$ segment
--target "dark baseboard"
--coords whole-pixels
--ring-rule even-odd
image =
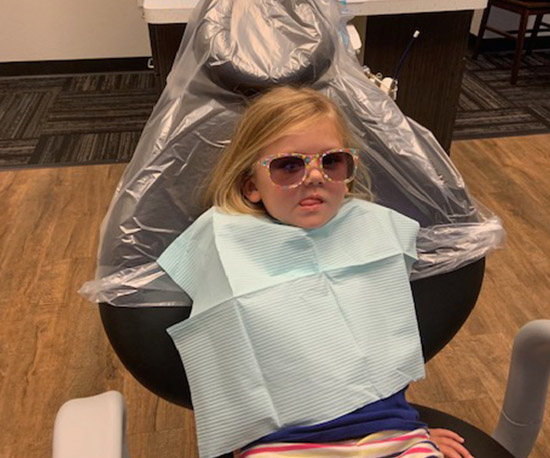
[[[135,71],[149,71],[148,64],[150,57],[133,57],[131,58],[116,58],[55,61],[17,62],[10,62],[0,63],[0,76],[27,76],[38,75],[61,74],[93,73],[112,72]]]
[[[513,40],[506,38],[484,38],[482,42],[482,52],[498,52],[511,51],[515,50],[516,42]],[[536,40],[533,50],[542,49],[550,49],[550,36],[539,36]],[[471,34],[469,36],[469,46],[472,50],[477,39],[477,35]],[[526,37],[526,44],[529,42],[529,30]],[[507,31],[510,33],[517,33],[517,31]]]

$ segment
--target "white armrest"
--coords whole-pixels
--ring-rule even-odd
[[[111,391],[95,396],[70,400],[61,406],[56,416],[53,437],[53,458],[129,458],[125,437],[126,417],[126,410],[123,396],[118,391]]]

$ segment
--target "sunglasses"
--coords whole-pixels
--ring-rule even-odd
[[[345,148],[343,149],[335,149],[314,155],[308,155],[300,153],[296,153],[276,154],[265,157],[257,161],[254,165],[259,165],[264,167],[268,170],[270,178],[273,184],[281,188],[290,189],[300,186],[304,181],[307,175],[307,170],[311,167],[313,163],[317,163],[320,171],[325,179],[330,182],[343,183],[349,183],[354,179],[359,161],[359,150],[352,148]]]

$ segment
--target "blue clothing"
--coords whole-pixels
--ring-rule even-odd
[[[243,448],[248,448],[256,445],[277,442],[312,442],[310,443],[341,441],[361,437],[384,430],[395,430],[410,431],[420,428],[427,428],[426,424],[420,421],[418,412],[405,399],[406,387],[393,395],[365,406],[345,415],[327,422],[309,426],[288,427],[277,431],[249,444]]]

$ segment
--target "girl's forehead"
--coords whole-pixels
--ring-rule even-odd
[[[333,120],[325,119],[318,123],[298,129],[291,129],[288,133],[284,133],[267,145],[263,150],[261,156],[265,156],[273,154],[293,152],[299,152],[305,154],[317,154],[331,149],[345,147],[342,136]]]

